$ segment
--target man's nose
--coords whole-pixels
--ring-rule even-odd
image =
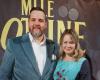
[[[37,25],[41,24],[40,23],[37,19],[34,24]]]

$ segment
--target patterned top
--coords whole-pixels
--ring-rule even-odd
[[[77,61],[69,61],[59,60],[55,71],[53,76],[54,78],[54,80],[75,80],[76,77],[81,68],[82,63],[87,59],[83,57],[81,58]]]

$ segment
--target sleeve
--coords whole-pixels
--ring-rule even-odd
[[[1,63],[0,68],[0,80],[11,80],[12,72],[13,65],[14,61],[14,55],[12,53],[10,45],[11,46],[10,41],[9,40],[7,46],[7,47],[5,51],[4,56]]]
[[[90,69],[90,65],[88,61],[89,60],[85,60],[82,65],[81,69],[77,76],[75,80],[92,80],[91,70]]]

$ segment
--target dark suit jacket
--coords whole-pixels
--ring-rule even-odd
[[[6,48],[3,59],[2,63],[0,67],[0,80],[52,80],[53,72],[56,66],[56,60],[52,60],[52,55],[54,54],[55,56],[58,50],[56,49],[58,48],[57,45],[58,44],[56,44],[52,41],[47,39],[46,41],[47,51],[47,55],[45,67],[43,73],[43,75],[41,76],[39,71],[37,63],[35,57],[34,52],[31,45],[28,34],[27,34],[23,35],[23,36],[11,39],[8,40],[7,48]]]
[[[93,80],[92,77],[91,71],[90,68],[89,61],[87,60],[86,59],[83,63],[79,72],[77,75],[76,79],[74,80]]]

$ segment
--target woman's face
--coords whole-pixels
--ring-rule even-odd
[[[69,55],[74,53],[76,44],[75,45],[75,41],[73,40],[71,35],[70,34],[66,34],[63,39],[62,44],[62,49],[66,54],[70,54]]]

